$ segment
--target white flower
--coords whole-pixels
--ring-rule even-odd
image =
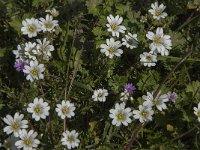
[[[166,11],[165,13],[164,11],[166,7],[167,6],[165,6],[162,4],[158,6],[158,2],[156,2],[153,4],[152,2],[151,7],[153,8],[148,11],[153,15],[154,20],[155,19],[160,20],[161,18],[165,18],[167,15]]]
[[[45,119],[46,119],[46,118],[49,114],[50,107],[47,102],[43,102],[43,100],[44,99],[40,98],[41,99],[35,98],[33,103],[29,103],[28,105],[29,107],[27,109],[28,112],[31,113],[32,113],[32,118],[33,118],[37,121],[41,120],[40,119],[40,118]]]
[[[53,17],[57,17],[59,14],[59,12],[54,8],[50,9],[52,10],[48,10],[44,11],[50,13]]]
[[[198,104],[198,107],[194,107],[193,110],[194,108],[194,113],[198,118],[199,123],[200,121],[200,101]]]
[[[153,32],[150,31],[149,30],[147,35],[146,33],[146,37],[151,40],[153,41],[150,45],[151,52],[154,53],[154,52],[157,53],[162,53],[160,54],[164,56],[165,54],[166,56],[169,55],[169,50],[171,49],[172,43],[171,45],[171,40],[169,35],[164,35],[163,32],[163,28],[159,28],[161,27],[157,28],[155,35]]]
[[[113,119],[112,122],[113,125],[120,126],[123,124],[123,125],[128,126],[128,124],[132,122],[132,119],[131,121],[130,117],[132,114],[131,109],[129,108],[125,108],[125,103],[121,103],[121,104],[116,103],[115,105],[115,109],[112,109],[108,112],[110,112],[109,117]]]
[[[128,33],[128,35],[125,35],[125,38],[122,38],[123,43],[122,44],[122,45],[126,45],[126,47],[131,49],[136,48],[138,47],[138,43],[137,34],[134,34]]]
[[[101,53],[106,53],[104,54],[110,58],[112,58],[115,56],[113,55],[120,57],[123,52],[123,50],[118,48],[122,46],[120,41],[116,41],[112,38],[106,40],[107,46],[106,44],[102,44],[100,45],[101,49]]]
[[[108,26],[108,31],[111,32],[112,32],[112,36],[116,36],[119,37],[119,33],[122,32],[120,33],[125,33],[126,28],[124,27],[126,26],[119,25],[122,23],[123,19],[121,16],[120,18],[118,14],[115,18],[111,15],[110,15],[106,17],[108,18],[107,19],[109,24],[106,24],[107,28]]]
[[[3,146],[6,150],[18,150],[16,146],[15,147],[15,142],[20,138],[17,138],[13,135],[10,136],[4,141]]]
[[[152,67],[150,66],[155,66],[157,61],[157,56],[150,53],[145,52],[142,54],[140,54],[140,62],[145,66]]]
[[[14,50],[12,51],[15,56],[16,59],[21,59],[24,53],[23,54],[24,51],[23,46],[19,45],[17,45],[17,50]]]
[[[94,101],[96,101],[105,102],[106,100],[107,95],[108,97],[108,91],[105,89],[97,89],[99,90],[94,90],[92,97]]]
[[[17,137],[19,136],[19,131],[20,133],[21,129],[28,128],[28,121],[26,120],[21,120],[25,117],[24,116],[23,114],[19,114],[17,111],[14,116],[14,119],[11,115],[7,115],[4,119],[3,117],[3,121],[9,126],[7,126],[4,128],[4,132],[6,132],[8,134],[14,133],[14,136]]]
[[[50,41],[48,41],[45,37],[42,42],[40,39],[37,39],[38,44],[37,45],[37,49],[39,54],[41,55],[42,54],[43,55],[43,59],[48,60],[49,58],[50,56],[51,58],[51,52],[54,51],[54,46],[52,45],[50,45]]]
[[[67,101],[63,100],[61,104],[57,104],[56,112],[59,114],[57,115],[63,119],[65,119],[65,117],[70,118],[73,116],[75,116],[74,110],[75,110],[74,104],[69,102],[70,101]]]
[[[143,95],[142,98],[146,101],[142,104],[145,106],[149,106],[151,107],[155,105],[156,106],[158,110],[162,111],[163,109],[167,109],[167,107],[165,103],[166,102],[168,102],[169,101],[168,96],[167,94],[160,95],[160,92],[158,93],[156,98],[154,100],[153,95],[153,94],[149,92],[147,92],[147,95]]]
[[[58,21],[57,20],[53,20],[53,17],[51,15],[47,14],[46,17],[46,19],[42,18],[40,18],[41,24],[41,30],[42,28],[43,32],[48,32],[46,31],[50,32],[54,32],[55,31],[55,27],[58,26]]]
[[[130,95],[128,91],[125,89],[124,92],[123,91],[120,95],[120,100],[124,102],[126,102],[128,99]]]
[[[21,32],[22,31],[24,35],[28,35],[29,38],[36,37],[38,32],[42,31],[41,30],[41,26],[38,19],[32,18],[30,19],[26,19],[22,21],[23,27],[21,28]]]
[[[34,42],[35,43],[30,42],[26,42],[28,43],[25,43],[25,49],[24,47],[25,52],[24,53],[29,59],[36,60],[36,56],[34,56],[38,54],[36,48],[36,43]]]
[[[136,119],[140,119],[138,120],[142,123],[149,121],[152,121],[152,115],[154,114],[154,110],[153,112],[152,107],[148,107],[143,105],[139,105],[139,110],[134,110],[133,112],[135,120]]]
[[[27,73],[26,79],[31,81],[32,82],[35,80],[43,79],[44,77],[44,75],[42,74],[45,69],[44,66],[44,64],[38,64],[38,61],[36,60],[34,61],[30,61],[30,66],[26,65],[24,66],[25,70],[24,68],[23,71],[26,75]]]
[[[63,138],[61,139],[62,143],[62,145],[66,145],[68,149],[71,149],[79,146],[80,140],[78,138],[78,133],[74,130],[70,131],[72,132],[68,131],[63,132]]]
[[[18,148],[23,148],[23,150],[36,150],[33,148],[37,148],[38,146],[39,143],[40,145],[40,141],[37,139],[36,138],[37,134],[38,136],[37,132],[35,132],[32,130],[31,129],[28,133],[24,128],[22,131],[21,129],[20,136],[20,140],[15,143],[15,144],[17,147]]]

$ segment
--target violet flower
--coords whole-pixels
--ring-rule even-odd
[[[124,90],[127,90],[130,95],[134,94],[136,89],[136,88],[132,83],[128,83],[124,85]]]
[[[18,72],[22,72],[24,68],[25,65],[29,65],[28,64],[26,61],[19,59],[18,61],[17,59],[14,65],[14,67]]]

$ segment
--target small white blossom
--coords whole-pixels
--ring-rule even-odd
[[[13,135],[10,136],[4,141],[3,146],[6,150],[18,150],[16,146],[15,147],[15,142],[20,139],[18,138]]]
[[[34,42],[35,43],[30,42],[26,42],[28,43],[25,43],[25,49],[24,47],[25,52],[24,53],[29,59],[36,60],[36,56],[34,56],[38,54],[36,48],[36,43]]]
[[[35,150],[35,148],[37,148],[40,143],[41,142],[37,139],[36,138],[37,134],[38,136],[37,132],[35,132],[32,130],[31,129],[28,133],[24,128],[23,130],[21,130],[19,138],[20,136],[20,140],[15,143],[15,144],[17,147],[18,148],[23,148],[23,150]]]
[[[154,114],[154,110],[153,112],[152,107],[148,107],[143,105],[139,105],[139,110],[134,110],[133,112],[135,120],[136,119],[140,119],[138,120],[142,123],[150,121],[152,121],[152,115]]]
[[[59,15],[59,11],[58,11],[54,8],[50,9],[52,10],[48,10],[44,11],[50,13],[53,17],[57,17]]]
[[[122,49],[118,49],[122,46],[120,41],[116,41],[112,38],[106,40],[106,44],[102,44],[100,45],[101,49],[101,53],[106,53],[104,54],[110,58],[114,58],[112,57],[116,56],[120,57],[123,52],[123,51]]]
[[[16,59],[21,59],[24,53],[24,51],[23,46],[19,45],[17,45],[17,50],[14,50],[12,51],[15,56]]]
[[[145,106],[149,106],[151,107],[155,105],[156,106],[158,110],[162,111],[163,109],[167,109],[167,107],[165,103],[169,101],[167,94],[160,95],[160,92],[158,93],[156,98],[153,98],[153,93],[147,92],[147,95],[143,95],[142,98],[146,101],[142,104]]]
[[[80,140],[78,138],[78,133],[74,130],[71,131],[71,132],[67,130],[68,131],[63,132],[63,138],[61,139],[62,145],[66,145],[68,149],[71,149],[79,146]]]
[[[199,123],[200,121],[200,101],[198,104],[198,107],[194,107],[193,110],[194,108],[194,113],[198,118]]]
[[[47,14],[46,17],[46,19],[42,18],[40,18],[41,24],[41,30],[42,28],[43,32],[48,32],[46,31],[50,32],[54,32],[55,31],[55,27],[58,26],[58,20],[53,20],[53,17],[51,15]]]
[[[123,125],[125,126],[129,126],[127,125],[133,121],[130,118],[130,117],[132,114],[131,110],[128,106],[128,108],[125,108],[125,103],[121,103],[121,104],[116,103],[115,105],[115,109],[112,109],[108,112],[110,112],[109,117],[113,119],[112,122],[113,125],[119,126]]]
[[[140,54],[140,62],[145,66],[152,67],[150,66],[155,66],[157,61],[157,56],[153,54],[145,52],[142,54]]]
[[[41,26],[38,19],[32,18],[30,19],[26,19],[22,21],[23,27],[21,28],[21,32],[22,31],[24,35],[28,35],[29,38],[36,37],[38,32],[42,31],[41,30]]]
[[[30,67],[29,65],[25,65],[23,71],[27,76],[26,75],[26,79],[31,81],[32,82],[35,80],[43,79],[44,77],[45,76],[41,73],[43,73],[45,69],[44,66],[44,64],[38,64],[38,61],[36,60],[34,61],[30,61]]]
[[[37,99],[39,98],[35,98],[33,102],[34,103],[30,103],[28,104],[29,108],[28,106],[27,110],[30,114],[31,112],[32,114],[32,118],[33,118],[37,121],[39,121],[42,117],[42,119],[46,119],[46,118],[49,114],[50,107],[47,102],[43,102],[43,99],[41,98]]]
[[[130,95],[128,91],[125,89],[124,92],[123,91],[120,95],[120,100],[124,102],[126,102],[128,99]]]
[[[94,92],[92,96],[92,99],[95,101],[105,102],[106,100],[107,95],[108,97],[108,91],[105,89],[96,89],[98,90],[94,90]]]
[[[133,34],[129,33],[126,35],[125,34],[125,38],[122,38],[123,43],[121,44],[123,45],[127,46],[126,47],[131,49],[136,48],[138,47],[138,43],[137,34]]]
[[[17,111],[14,116],[14,118],[10,115],[5,115],[7,116],[3,118],[3,121],[9,126],[7,126],[3,129],[5,133],[6,132],[8,134],[14,133],[14,136],[17,137],[19,136],[19,131],[20,133],[21,129],[28,128],[28,121],[26,120],[21,120],[25,117],[24,116],[23,114],[19,114]]]
[[[68,101],[63,100],[61,104],[57,104],[56,112],[59,114],[57,115],[63,119],[65,119],[65,117],[70,118],[73,116],[75,116],[74,109],[75,111],[75,107],[73,103],[71,103]]]
[[[146,37],[151,40],[153,41],[150,45],[151,53],[159,53],[164,56],[164,55],[168,56],[169,54],[169,50],[170,50],[172,45],[171,40],[170,38],[172,38],[168,35],[164,35],[163,32],[163,28],[159,28],[161,27],[157,28],[156,33],[154,33],[150,31],[149,30],[147,35],[146,33]]]
[[[153,8],[148,11],[153,15],[154,20],[155,19],[160,20],[162,18],[163,18],[167,17],[167,13],[163,11],[165,10],[166,6],[165,6],[162,4],[158,6],[158,2],[153,3],[155,4],[152,3],[151,6]]]
[[[50,40],[49,42],[45,37],[42,42],[40,39],[37,39],[37,44],[38,42],[37,47],[38,53],[41,55],[42,54],[44,60],[48,60],[49,58],[50,56],[51,58],[51,52],[54,51],[54,46],[50,44]]]
[[[124,27],[126,26],[119,25],[122,23],[123,19],[121,16],[120,18],[118,14],[116,17],[113,17],[113,15],[109,15],[108,17],[107,15],[108,24],[105,25],[108,27],[108,31],[111,32],[112,32],[112,36],[116,36],[119,37],[119,33],[122,32],[120,33],[125,33],[126,28]]]

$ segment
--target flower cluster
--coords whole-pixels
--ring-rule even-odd
[[[122,38],[122,41],[117,39],[117,40],[114,38],[119,38],[120,34],[121,33],[125,33],[126,29],[126,27],[122,25],[121,25],[123,21],[123,18],[118,15],[114,17],[113,15],[108,15],[107,18],[108,24],[105,25],[108,27],[107,31],[112,33],[112,37],[110,39],[106,39],[106,44],[102,44],[100,45],[101,51],[101,53],[105,53],[106,56],[112,59],[115,56],[120,57],[122,53],[123,55],[123,51],[121,48],[122,45],[125,45],[126,47],[131,49],[136,48],[138,47],[138,43],[137,34],[133,34],[129,33]]]
[[[42,39],[37,39],[34,41],[27,41],[26,43],[20,44],[18,45],[16,50],[13,50],[13,54],[15,55],[16,60],[14,66],[18,72],[23,72],[25,75],[27,80],[29,80],[32,82],[36,80],[39,80],[44,78],[44,74],[45,68],[43,63],[44,63],[49,60],[52,54],[51,54],[55,49],[53,45],[52,44],[52,39],[49,39],[45,37],[41,40]],[[58,22],[57,20],[53,20],[53,16],[47,14],[45,18],[41,18],[37,19],[33,18],[23,20],[22,22],[22,26],[21,30],[23,34],[28,36],[30,38],[36,37],[41,31],[46,35],[47,33],[52,34],[53,34],[58,26]],[[51,10],[54,12],[55,14],[55,10]]]
[[[165,35],[163,32],[163,28],[162,27],[158,27],[156,30],[156,33],[152,32],[153,31],[148,31],[148,33],[146,35],[147,38],[152,41],[152,42],[149,47],[150,48],[150,52],[144,52],[144,53],[140,55],[140,62],[145,66],[152,67],[150,66],[155,66],[157,61],[157,54],[159,53],[163,56],[168,56],[169,54],[169,50],[173,49],[172,48],[171,38],[169,35]],[[155,4],[151,4],[152,9],[149,10],[149,11],[153,16],[154,19],[159,20],[162,18],[165,18],[167,15],[167,13],[163,12],[166,7],[162,4],[158,6],[158,2],[153,3]]]

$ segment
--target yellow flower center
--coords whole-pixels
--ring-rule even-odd
[[[108,52],[112,54],[115,50],[115,48],[111,47],[107,50],[110,51]]]
[[[61,110],[63,114],[67,114],[69,111],[70,110],[66,107],[63,107]]]
[[[28,29],[29,32],[35,32],[35,30],[34,26],[29,26]]]
[[[19,126],[20,128],[19,123],[15,122],[12,124],[12,128],[15,130],[19,128]]]
[[[125,114],[121,113],[120,113],[116,115],[117,120],[121,120],[119,121],[125,120]]]
[[[153,41],[153,42],[157,44],[161,44],[161,38],[159,37],[155,37]]]
[[[143,111],[142,110],[141,114],[144,118],[145,117],[147,116],[147,112]]]
[[[31,73],[33,76],[37,76],[38,74],[38,70],[37,69],[33,69],[32,71],[31,69]]]
[[[200,117],[200,111],[198,111],[197,114],[198,117]]]
[[[48,22],[46,22],[45,25],[46,28],[51,29],[53,25],[52,23]]]
[[[127,41],[127,42],[129,45],[133,45],[137,44],[137,41],[134,39],[133,38],[129,38]]]
[[[71,135],[67,137],[67,141],[71,143],[75,140],[74,136],[72,135]]]
[[[28,138],[25,138],[23,142],[24,142],[25,145],[30,146],[32,145],[32,141]]]
[[[146,56],[146,58],[150,63],[152,60],[151,56]]]
[[[118,26],[116,24],[112,24],[111,27],[112,30],[114,31],[118,30]]]
[[[156,16],[160,16],[161,15],[161,11],[160,10],[156,10],[155,14]]]
[[[34,112],[38,114],[40,114],[42,111],[41,107],[38,105],[34,108]]]
[[[9,141],[6,141],[4,145],[5,148],[7,149],[11,149],[12,145],[12,143],[9,139]]]

